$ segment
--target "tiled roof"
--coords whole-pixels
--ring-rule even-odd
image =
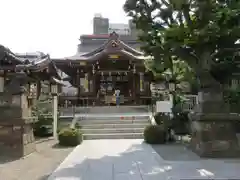
[[[9,49],[4,46],[0,45],[0,61],[2,61],[3,62],[1,66],[2,69],[7,70],[10,68],[11,69],[15,69],[16,71],[20,71],[24,70],[34,72],[38,72],[41,70],[45,69],[49,69],[49,72],[51,73],[45,72],[45,73],[49,75],[53,76],[58,79],[61,79],[57,72],[57,69],[54,63],[50,58],[49,55],[45,54],[41,52],[27,53],[14,53]]]
[[[109,53],[121,53],[119,54],[130,56],[135,59],[143,59],[143,53],[138,50],[135,50],[141,46],[135,42],[130,42],[132,43],[122,41],[117,33],[113,32],[114,33],[111,33],[108,40],[102,42],[105,42],[102,44],[98,42],[97,40],[95,44],[93,43],[94,41],[86,43],[83,43],[79,45],[79,51],[73,56],[65,58],[65,59],[72,60],[95,60],[100,58],[104,55],[108,54]]]

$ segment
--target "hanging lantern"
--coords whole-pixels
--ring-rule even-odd
[[[155,87],[157,86],[153,83],[151,83],[150,86],[150,91],[153,92],[155,91],[153,90],[157,89]]]
[[[89,87],[88,89],[89,85],[88,78],[88,74],[86,72],[85,75],[85,92],[89,92]]]
[[[144,74],[143,73],[139,73],[140,79],[140,91],[143,92],[144,91],[144,87],[143,83],[144,79]]]
[[[169,90],[171,91],[175,91],[175,84],[172,82],[170,82],[169,85]]]
[[[135,64],[133,68],[133,73],[136,73],[136,69]]]
[[[93,65],[92,73],[95,74],[96,70],[95,71],[95,66]]]
[[[0,92],[4,92],[4,85],[5,81],[4,83],[5,79],[5,78],[1,76],[0,77]]]
[[[69,101],[65,100],[65,105],[64,103],[66,109],[68,106],[68,102]]]

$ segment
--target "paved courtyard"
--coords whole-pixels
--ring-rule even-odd
[[[36,152],[33,153],[25,157],[16,160],[14,159],[10,159],[6,157],[2,156],[0,156],[0,180],[46,180],[48,176],[52,173],[74,148],[63,148],[55,144],[58,142],[52,138],[46,138],[42,139],[36,140]],[[0,151],[1,153],[1,148]]]
[[[189,151],[185,150],[184,158],[177,159],[175,158],[165,158],[160,156],[156,153],[157,149],[161,148],[160,155],[163,153],[165,157],[170,157],[173,152],[168,150],[171,149],[170,145],[162,145],[153,149],[150,145],[145,144],[142,140],[131,140],[98,140],[84,141],[83,144],[79,145],[51,175],[47,180],[164,180],[169,179],[173,180],[188,179],[212,179],[210,178],[219,179],[235,179],[240,177],[240,160],[221,160],[201,159],[194,156],[195,160],[189,157],[194,155]],[[173,146],[172,148],[177,148]]]

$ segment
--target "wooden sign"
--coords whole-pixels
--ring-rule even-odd
[[[110,57],[108,58],[113,59],[118,59],[120,57],[117,55],[113,54],[108,56]]]
[[[80,64],[81,66],[85,66],[86,64],[86,62],[82,62],[81,60]]]

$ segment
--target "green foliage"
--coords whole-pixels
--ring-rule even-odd
[[[44,99],[46,100],[38,100],[36,104],[32,109],[32,115],[36,117],[40,118],[47,115],[51,116],[52,114],[52,109],[51,104],[52,104],[50,100],[48,99]]]
[[[240,88],[236,89],[230,89],[225,91],[225,96],[224,96],[226,101],[230,103],[231,104],[240,104]]]
[[[151,59],[145,60],[145,66],[148,70],[152,71],[156,79],[168,80],[172,80],[173,81],[177,84],[183,81],[186,81],[191,83],[196,81],[195,75],[191,68],[189,67],[187,63],[181,60],[177,60],[177,59],[172,58],[168,60],[171,61],[172,61],[168,68],[164,68],[163,69],[164,65],[158,63],[158,61],[156,61],[153,59]]]
[[[190,122],[188,116],[188,112],[180,112],[182,113],[175,114],[175,115],[172,120],[173,124],[172,127],[176,135],[185,135],[190,134]]]
[[[35,136],[40,137],[47,137],[52,136],[53,132],[53,127],[52,125],[53,121],[52,114],[52,110],[49,105],[51,102],[47,99],[39,99],[36,104],[33,108],[32,111],[32,115],[38,119],[33,125],[34,133]],[[49,98],[48,96],[47,98]]]
[[[152,56],[155,62],[160,65],[163,70],[165,70],[171,67],[171,61],[172,57],[178,57],[178,59],[185,61],[195,72],[200,82],[202,87],[217,85],[227,76],[231,73],[232,64],[236,65],[237,61],[239,58],[238,53],[240,45],[235,43],[240,37],[240,1],[236,0],[227,1],[223,0],[211,0],[207,1],[193,0],[127,0],[123,8],[136,24],[136,26],[139,31],[139,38],[143,45],[142,49],[148,55]],[[227,72],[224,77],[220,74],[223,72]]]
[[[66,128],[61,130],[60,130],[58,134],[58,136],[59,144],[63,146],[75,146],[79,145],[82,141],[83,139],[82,134],[79,129],[75,128]]]
[[[158,113],[153,117],[155,118],[155,122],[159,125],[161,125],[166,129],[170,127],[171,125],[170,120],[171,122],[170,117],[168,114],[162,113]]]
[[[33,124],[34,135],[38,137],[47,137],[52,136],[53,132],[53,128],[52,124],[53,122],[53,118],[48,116],[39,116],[37,122]]]
[[[75,128],[77,129],[81,129],[81,125],[77,122],[76,121]]]
[[[147,126],[144,130],[144,139],[146,143],[153,144],[164,144],[166,141],[166,133],[167,133],[163,126],[157,125],[151,125]]]
[[[225,102],[227,102],[230,106],[231,112],[240,113],[240,88],[236,88],[238,89],[231,89],[225,90],[224,95]]]

